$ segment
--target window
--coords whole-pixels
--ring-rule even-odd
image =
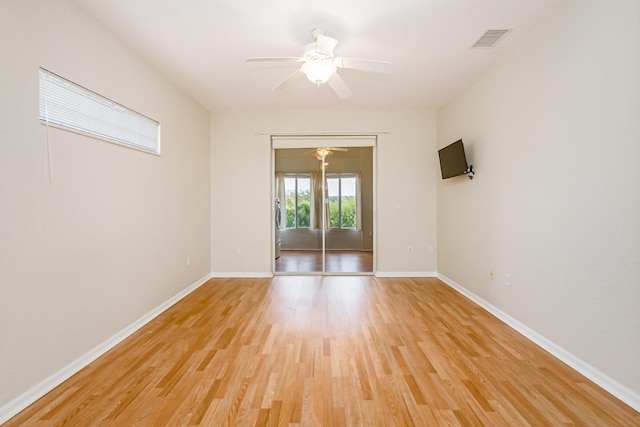
[[[329,228],[352,229],[356,229],[357,219],[356,176],[342,176],[340,177],[327,177],[328,197],[329,223]]]
[[[40,98],[39,117],[43,124],[54,126],[95,137],[155,154],[160,154],[160,127],[159,123],[151,119],[84,88],[72,82],[41,68],[39,72],[40,90]]]
[[[311,207],[310,192],[311,188],[309,176],[301,176],[297,177],[284,177],[286,216],[286,228],[310,228]]]

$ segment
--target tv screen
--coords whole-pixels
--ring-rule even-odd
[[[438,151],[440,162],[442,177],[444,179],[465,174],[467,173],[468,169],[463,143],[461,139],[443,148]]]

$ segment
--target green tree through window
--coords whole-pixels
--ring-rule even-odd
[[[309,228],[311,212],[310,205],[310,177],[285,177],[286,219],[286,228]]]
[[[356,229],[357,202],[356,197],[356,178],[353,176],[345,177],[327,178],[328,194],[329,224],[329,228]]]

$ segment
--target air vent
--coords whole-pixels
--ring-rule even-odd
[[[471,47],[473,48],[490,48],[494,47],[497,42],[510,30],[508,29],[496,29],[492,30],[487,30],[483,36]]]

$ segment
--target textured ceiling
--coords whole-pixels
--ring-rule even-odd
[[[210,110],[253,109],[289,110],[312,109],[395,109],[436,108],[444,104],[474,81],[490,63],[495,61],[562,5],[567,0],[315,0],[190,0],[184,1],[160,0],[74,0],[83,8],[141,54],[164,75]],[[336,56],[387,60],[393,62],[393,72],[389,75],[343,69],[338,72],[354,94],[350,99],[340,101],[328,85],[316,86],[304,78],[297,78],[282,90],[274,91],[273,87],[299,67],[297,63],[246,63],[245,58],[256,56],[301,56],[305,45],[312,42],[311,29],[324,27],[327,35],[338,40]],[[512,29],[493,49],[474,49],[470,47],[489,29]]]

